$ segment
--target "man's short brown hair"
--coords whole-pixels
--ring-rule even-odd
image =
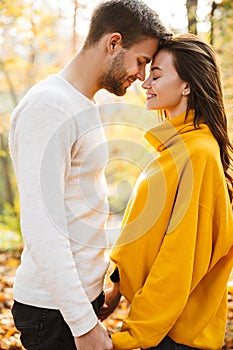
[[[100,3],[95,9],[92,15],[88,34],[84,44],[83,49],[89,48],[96,44],[105,34],[119,32],[122,36],[122,46],[127,49],[146,38],[156,38],[160,40],[168,40],[173,35],[164,26],[160,20],[156,12],[140,0],[109,0]]]

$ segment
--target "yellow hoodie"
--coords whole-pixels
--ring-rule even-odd
[[[197,130],[193,125],[193,115],[191,112],[186,120],[183,114],[149,131],[145,137],[156,150],[160,152],[160,156],[152,161],[138,179],[124,216],[122,232],[111,253],[111,258],[119,268],[121,293],[131,302],[129,316],[124,320],[121,332],[111,335],[115,349],[147,348],[158,345],[167,334],[176,342],[201,349],[220,349],[223,345],[227,313],[227,283],[233,264],[233,217],[218,145],[206,124],[202,123]]]

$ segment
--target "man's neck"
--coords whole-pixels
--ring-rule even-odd
[[[65,79],[76,89],[85,96],[91,100],[93,100],[94,94],[99,90],[98,83],[99,76],[102,74],[103,68],[103,58],[100,51],[98,54],[98,50],[94,49],[90,49],[90,50],[76,54],[70,62],[65,67],[59,74],[61,76]]]

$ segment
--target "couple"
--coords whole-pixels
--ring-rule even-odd
[[[227,124],[218,67],[213,50],[196,36],[188,35],[171,36],[161,23],[157,15],[143,2],[132,0],[109,0],[98,5],[93,14],[88,35],[81,50],[59,74],[50,76],[32,88],[13,112],[10,129],[10,148],[19,190],[21,210],[21,227],[25,246],[15,280],[13,314],[16,327],[21,333],[21,342],[27,350],[80,350],[135,349],[220,349],[223,345],[227,308],[227,283],[233,260],[232,178],[229,173],[232,148],[227,133]],[[99,115],[92,100],[95,94],[101,87],[121,97],[136,79],[144,81],[143,86],[147,91],[147,108],[161,111],[165,122],[146,133],[145,137],[161,155],[150,163],[138,180],[125,212],[121,234],[110,255],[116,267],[112,275],[113,287],[103,294],[103,283],[108,264],[104,247],[106,247],[105,226],[108,215],[104,167],[109,157],[105,136]],[[122,294],[131,302],[129,314],[125,320],[121,332],[109,336],[97,319],[104,320],[117,306]],[[152,60],[149,77],[145,80],[145,66]]]

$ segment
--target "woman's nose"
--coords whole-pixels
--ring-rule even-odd
[[[142,88],[147,89],[149,89],[151,87],[151,83],[149,78],[145,80],[142,85]]]

